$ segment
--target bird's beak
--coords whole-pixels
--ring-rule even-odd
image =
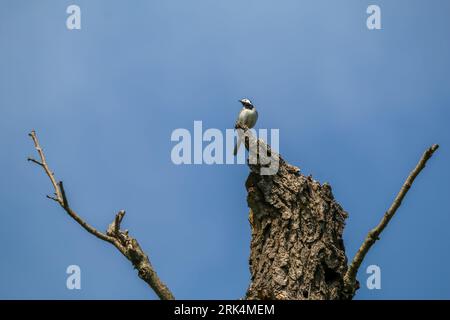
[[[241,103],[243,103],[243,101],[241,100],[237,100]]]

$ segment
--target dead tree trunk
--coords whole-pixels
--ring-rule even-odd
[[[334,199],[330,188],[327,184],[323,185],[309,177],[302,176],[295,167],[282,163],[277,174],[272,176],[264,176],[251,172],[246,183],[248,194],[247,202],[250,208],[250,220],[252,228],[250,267],[252,282],[247,292],[247,298],[252,299],[268,298],[273,299],[345,299],[343,278],[347,270],[347,262],[342,235],[347,214]]]
[[[370,232],[349,267],[342,238],[347,214],[334,198],[330,185],[317,182],[311,176],[307,177],[301,174],[298,168],[287,163],[277,154],[271,151],[269,146],[254,137],[250,133],[246,133],[245,145],[250,154],[248,159],[250,171],[246,184],[248,205],[250,209],[249,218],[252,234],[250,260],[251,283],[246,294],[246,299],[329,299],[333,300],[352,299],[359,285],[355,275],[366,253],[379,237],[381,232],[398,209],[404,196],[411,186],[415,178],[438,147],[434,145],[425,152],[415,169],[411,173],[393,203],[378,226]],[[273,174],[263,175],[261,170],[274,160],[278,162],[277,171]],[[237,129],[247,130],[238,124]]]
[[[248,193],[247,200],[250,211],[249,219],[252,231],[251,250],[249,262],[252,281],[245,296],[250,299],[345,299],[343,278],[347,270],[347,262],[342,235],[347,214],[334,199],[331,188],[327,183],[323,185],[309,177],[302,175],[299,169],[288,164],[280,158],[278,173],[271,175],[260,175],[260,165],[250,165],[251,171],[246,182],[246,186]]]

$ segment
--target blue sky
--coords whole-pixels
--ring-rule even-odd
[[[434,142],[442,146],[419,177],[380,240],[368,254],[358,276],[362,285],[356,299],[450,299],[450,237],[449,197],[450,83],[450,2],[444,0],[348,1],[264,1],[260,0],[194,1],[157,0],[147,1],[42,1],[0,0],[0,204],[2,256],[0,260],[0,298],[50,299],[156,299],[155,294],[139,279],[130,264],[114,248],[86,233],[45,196],[52,188],[42,171],[25,160],[35,152],[26,133],[35,128],[57,177],[64,181],[72,207],[94,226],[104,231],[118,209],[128,210],[123,224],[142,244],[157,271],[178,298],[235,299],[243,296],[249,283],[248,263],[250,232],[244,183],[249,169],[244,165],[174,165],[170,160],[172,130],[179,128],[193,129],[194,120],[202,120],[204,128],[231,129],[240,108],[237,98],[250,97],[259,110],[258,128],[279,128],[280,150],[286,160],[300,167],[303,173],[332,186],[336,198],[349,214],[343,240],[351,259],[370,228],[378,222],[423,151]],[[382,7],[382,30],[370,31],[366,28],[366,7],[372,3]],[[71,3],[81,6],[82,30],[68,31],[65,25],[66,9]],[[382,290],[367,290],[365,268],[373,263],[382,267]],[[67,290],[65,269],[73,263],[82,267],[81,290]]]

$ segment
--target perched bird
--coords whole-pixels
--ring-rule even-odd
[[[256,109],[250,100],[246,98],[239,100],[243,106],[242,110],[240,112],[238,117],[237,122],[249,128],[253,128],[257,121],[258,117],[258,113]],[[241,140],[239,136],[237,139],[237,143],[234,148],[233,154],[236,156],[241,143]]]

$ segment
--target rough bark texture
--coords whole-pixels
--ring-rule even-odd
[[[252,282],[247,292],[247,299],[343,299],[343,279],[347,269],[347,262],[342,235],[347,214],[334,199],[330,186],[321,184],[310,177],[306,177],[300,174],[298,169],[283,162],[277,174],[272,176],[264,176],[251,172],[246,183],[248,194],[248,204],[250,208],[250,221],[252,228],[250,267]]]
[[[345,299],[352,298],[345,294],[343,279],[347,270],[347,261],[342,236],[347,214],[334,199],[331,188],[328,184],[322,184],[301,174],[298,168],[288,164],[278,155],[270,151],[270,147],[258,141],[263,146],[258,155],[250,153],[249,160],[251,171],[246,182],[246,187],[248,192],[247,201],[250,208],[250,221],[252,232],[250,262],[251,282],[246,295],[246,299]],[[256,160],[266,156],[264,150],[270,158],[279,160],[279,169],[275,175],[260,175],[261,166]],[[246,147],[255,143],[255,138],[249,137]]]

